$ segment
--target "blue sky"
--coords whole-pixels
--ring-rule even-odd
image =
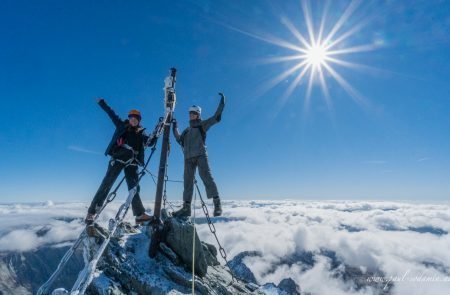
[[[267,92],[260,91],[270,80],[294,65],[295,61],[272,64],[262,62],[266,58],[290,55],[292,51],[250,36],[273,36],[298,45],[298,40],[285,27],[282,20],[288,18],[305,37],[307,33],[300,1],[294,1],[159,1],[2,1],[0,5],[0,126],[0,151],[3,156],[0,168],[0,202],[91,200],[106,170],[107,158],[102,155],[113,132],[113,125],[94,101],[101,95],[123,118],[130,108],[139,108],[143,114],[143,125],[151,130],[162,113],[163,79],[171,66],[178,67],[176,116],[182,129],[187,125],[187,108],[193,104],[202,105],[205,117],[214,112],[219,99],[217,92],[222,90],[228,98],[222,122],[212,129],[207,140],[212,170],[224,199],[380,199],[447,200],[450,195],[450,136],[448,132],[450,103],[448,78],[450,73],[450,1],[363,1],[342,27],[342,34],[364,20],[370,20],[367,25],[340,44],[349,47],[365,44],[379,44],[375,50],[346,54],[342,59],[372,67],[378,70],[356,70],[337,65],[332,67],[368,100],[366,104],[359,104],[329,75],[325,77],[333,107],[328,107],[319,83],[313,83],[309,106],[305,108],[306,78],[282,104],[282,95],[297,74],[292,74]],[[183,161],[181,150],[172,138],[169,173],[172,179],[182,179]],[[349,5],[350,1],[332,1],[325,27],[330,29]],[[155,188],[150,178],[145,178],[142,187],[144,201],[153,201]],[[311,6],[313,22],[318,25],[326,2],[314,1]],[[169,198],[180,200],[182,190],[179,184],[170,184]],[[150,165],[154,172],[157,160]]]

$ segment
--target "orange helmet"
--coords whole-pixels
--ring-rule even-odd
[[[134,110],[130,110],[128,113],[128,117],[133,117],[133,116],[137,118],[138,118],[139,122],[141,119],[141,114],[139,110],[133,109]]]

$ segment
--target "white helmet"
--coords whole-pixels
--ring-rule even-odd
[[[201,115],[201,108],[198,106],[194,105],[189,108],[189,112],[194,112],[198,114],[199,115]]]

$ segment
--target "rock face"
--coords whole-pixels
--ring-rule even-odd
[[[195,243],[195,273],[202,277],[206,275],[208,266],[204,249],[209,252],[209,249],[205,244],[206,250],[198,237],[196,230],[195,232],[194,227],[190,222],[184,222],[174,218],[167,218],[164,222],[164,231],[166,234],[164,238],[166,244],[180,257],[182,262],[188,267],[191,268],[193,259],[194,241]],[[217,252],[213,255],[209,253],[208,258],[214,257]]]
[[[368,287],[372,288],[376,294],[390,294],[393,287],[392,283],[387,285],[381,282],[368,281],[368,278],[374,276],[375,274],[383,276],[382,270],[363,270],[358,267],[347,265],[337,256],[336,252],[325,249],[321,249],[317,251],[304,251],[296,252],[291,255],[280,258],[278,262],[274,262],[271,269],[267,273],[273,273],[279,266],[284,265],[290,266],[295,265],[305,271],[311,269],[316,263],[319,258],[326,258],[330,263],[330,267],[332,271],[333,278],[337,278],[352,285],[355,290],[361,290]],[[245,258],[256,259],[263,256],[261,253],[253,251],[246,251],[237,255],[229,262],[229,266],[240,279],[249,282],[254,282],[255,278],[252,272],[245,264]],[[300,294],[302,289],[291,279],[283,279],[278,286],[272,283],[265,284],[263,287],[265,293],[270,293],[277,289],[289,294]],[[294,289],[294,283],[296,287]]]
[[[278,284],[277,288],[281,290],[287,293],[287,294],[296,295],[301,295],[300,287],[296,284],[294,280],[290,278],[286,278],[288,279],[284,279]]]
[[[125,223],[121,225],[118,236],[112,238],[97,266],[93,281],[88,288],[86,295],[171,294],[191,294],[193,287],[196,294],[221,294],[225,295],[244,294],[271,294],[276,295],[297,294],[289,291],[296,289],[290,282],[285,282],[278,287],[273,284],[269,287],[256,284],[256,280],[250,269],[246,267],[242,260],[253,252],[243,253],[233,260],[236,267],[241,269],[241,274],[242,280],[233,279],[228,266],[222,266],[217,259],[218,252],[214,245],[201,242],[195,233],[192,224],[163,216],[166,225],[167,233],[155,258],[149,258],[148,254],[151,237],[147,235],[148,229],[144,227],[138,230],[129,224]],[[23,253],[0,253],[0,295],[8,294],[21,295],[35,294],[40,285],[48,279],[69,247],[56,247],[46,246],[35,251]],[[82,251],[77,251],[73,261],[69,263],[62,276],[62,280],[56,282],[52,287],[53,295],[67,295],[84,264]],[[196,271],[194,277],[194,284],[191,270],[192,254],[192,238],[196,241],[195,257],[196,263]],[[83,255],[88,256],[93,253],[98,245],[100,239],[94,237],[89,239],[90,249]]]
[[[46,281],[50,275],[56,268],[59,263],[61,258],[70,246],[59,247],[45,246],[34,251],[20,252],[8,252],[0,253],[0,294],[13,294],[17,295],[24,294],[35,294],[40,285]],[[59,286],[68,287],[72,285],[77,276],[77,274],[82,268],[84,264],[81,252],[75,254],[72,261],[65,270],[62,276],[57,282]]]
[[[260,257],[263,255],[259,252],[255,251],[246,251],[237,255],[230,261],[229,262],[228,266],[230,267],[237,278],[246,282],[252,283],[256,284],[257,282],[255,277],[251,270],[244,264],[243,259],[247,257]]]
[[[148,257],[149,237],[144,233],[134,233],[126,234],[124,229],[122,238],[112,240],[101,261],[95,278],[88,290],[89,294],[99,295],[104,294],[131,294],[135,292],[139,294],[178,294],[191,293],[192,283],[192,273],[185,269],[185,264],[179,256],[165,243],[161,243],[161,249],[154,260]],[[215,256],[217,252],[212,245],[199,243],[205,262],[207,272],[202,276],[195,276],[194,288],[198,294],[226,294],[230,295],[239,294],[265,294],[259,290],[251,291],[244,282],[232,282],[232,276],[226,267],[218,265]],[[213,255],[214,259],[208,258]],[[210,264],[206,264],[208,260]]]

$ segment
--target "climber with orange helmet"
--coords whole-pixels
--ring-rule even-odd
[[[152,220],[146,212],[139,195],[138,174],[138,165],[143,165],[144,159],[144,147],[153,145],[156,138],[150,138],[144,132],[145,129],[140,124],[142,117],[139,111],[134,109],[129,111],[127,120],[122,120],[107,104],[103,98],[96,99],[100,106],[107,114],[111,119],[116,128],[113,136],[104,154],[111,156],[106,174],[99,188],[92,201],[84,222],[88,225],[92,224],[98,211],[102,206],[112,186],[122,170],[124,170],[126,182],[129,190],[138,185],[137,192],[132,201],[132,209],[137,224]]]

